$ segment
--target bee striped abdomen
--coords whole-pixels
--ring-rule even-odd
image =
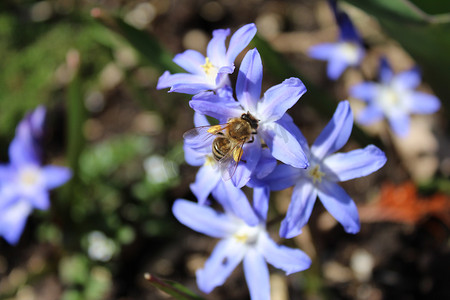
[[[212,148],[212,153],[215,160],[218,161],[224,157],[231,149],[231,143],[229,139],[220,137],[218,137],[213,141]]]

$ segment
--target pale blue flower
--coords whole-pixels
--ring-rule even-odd
[[[440,109],[440,102],[438,98],[432,95],[423,92],[415,91],[421,80],[420,72],[416,68],[394,75],[392,70],[387,60],[382,58],[380,64],[380,83],[372,82],[363,82],[352,87],[350,91],[351,96],[366,102],[368,106],[357,116],[357,121],[364,125],[369,125],[386,117],[394,133],[401,137],[405,136],[409,133],[410,125],[410,114],[429,114],[434,113]]]
[[[204,206],[182,199],[176,200],[172,209],[175,216],[180,222],[194,230],[212,237],[221,239],[218,243],[202,269],[196,271],[198,289],[209,294],[214,288],[223,284],[239,263],[243,262],[245,276],[252,300],[270,300],[270,289],[269,272],[267,263],[285,271],[287,275],[307,269],[311,263],[310,258],[300,250],[278,245],[271,239],[265,228],[265,217],[268,199],[268,191],[263,189],[256,189],[254,203],[264,203],[264,208],[257,214],[261,217],[260,223],[252,226],[228,212],[218,213],[210,207]]]
[[[336,6],[336,1],[329,1],[333,10],[337,24],[340,30],[340,35],[337,42],[333,43],[325,43],[316,45],[311,47],[308,52],[309,56],[316,59],[328,61],[327,70],[327,74],[329,78],[334,80],[338,79],[345,70],[350,66],[354,67],[359,65],[364,57],[365,53],[360,36],[356,30],[347,14],[339,10]]]
[[[310,164],[308,169],[301,169],[286,165],[278,165],[270,175],[263,179],[262,183],[267,184],[271,190],[281,190],[294,185],[292,197],[285,219],[281,222],[280,237],[291,238],[299,234],[309,219],[317,196],[331,215],[342,224],[347,233],[357,233],[360,228],[359,217],[356,205],[347,193],[336,182],[343,181],[365,176],[381,168],[386,163],[386,157],[383,151],[372,144],[363,149],[354,150],[347,153],[333,153],[345,145],[350,135],[353,124],[353,118],[349,103],[345,100],[339,103],[333,117],[316,140],[307,153]]]
[[[246,168],[237,170],[236,175],[233,179],[238,187],[247,182],[252,175],[261,157],[263,141],[268,147],[273,157],[287,164],[300,168],[305,168],[309,165],[302,147],[304,139],[290,117],[286,111],[293,106],[307,90],[299,78],[290,78],[267,90],[261,99],[262,65],[261,57],[256,49],[251,49],[245,56],[240,67],[236,85],[236,94],[238,102],[228,98],[221,97],[212,93],[202,93],[194,96],[189,105],[197,112],[217,119],[222,123],[232,118],[240,117],[244,114],[248,113],[258,120],[258,126],[252,143],[245,143],[243,160],[247,162]]]
[[[44,107],[40,107],[25,117],[18,126],[16,131],[16,135],[10,145],[9,150],[10,164],[0,164],[0,235],[4,237],[9,243],[14,244],[18,241],[22,232],[28,216],[33,208],[42,209],[48,209],[50,204],[48,190],[55,188],[63,184],[71,178],[71,172],[68,168],[50,165],[46,166],[41,166],[41,145],[39,144],[42,138],[45,113]]]
[[[213,31],[213,37],[207,47],[207,57],[203,56],[200,52],[193,50],[187,50],[184,52],[176,55],[173,61],[189,73],[183,73],[171,74],[167,71],[160,77],[157,85],[157,89],[161,89],[170,87],[170,92],[176,92],[190,94],[196,94],[200,92],[210,90],[214,91],[230,85],[229,76],[234,70],[234,62],[237,56],[250,42],[256,33],[256,26],[253,24],[247,24],[236,31],[231,38],[227,49],[225,43],[227,37],[230,33],[230,29],[221,29]]]

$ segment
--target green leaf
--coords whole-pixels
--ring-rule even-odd
[[[147,272],[144,276],[146,280],[150,282],[153,286],[175,298],[177,300],[204,300],[203,298],[197,295],[186,287],[176,282],[167,280],[163,280],[156,277],[148,273]]]

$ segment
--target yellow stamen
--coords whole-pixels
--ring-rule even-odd
[[[242,243],[246,243],[248,239],[248,235],[244,234],[235,234],[234,237],[238,242]]]
[[[204,69],[204,70],[207,75],[208,75],[216,69],[216,68],[210,61],[208,57],[206,57],[205,62],[205,64],[200,66]]]
[[[314,185],[317,182],[321,183],[322,178],[325,174],[325,173],[320,171],[320,169],[319,165],[315,165],[309,172],[309,176],[312,177]]]

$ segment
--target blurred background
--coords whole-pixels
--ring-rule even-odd
[[[382,121],[368,128],[356,126],[344,152],[374,143],[386,152],[389,161],[381,170],[367,177],[343,183],[344,187],[359,206],[362,225],[360,234],[348,235],[317,202],[309,224],[297,238],[281,241],[277,236],[279,221],[269,228],[273,237],[284,244],[304,250],[314,261],[309,270],[286,277],[280,270],[271,269],[272,299],[450,299],[450,235],[450,140],[448,123],[450,94],[450,4],[444,1],[400,1],[392,3],[380,0],[340,1],[339,6],[348,13],[363,38],[368,53],[360,69],[348,69],[336,82],[326,78],[326,63],[308,58],[307,51],[313,45],[336,40],[339,31],[327,1],[223,0],[152,0],[148,1],[90,0],[1,0],[0,8],[0,162],[8,162],[8,146],[14,135],[15,127],[27,112],[42,104],[48,108],[45,139],[45,163],[68,166],[75,172],[71,181],[51,194],[51,208],[47,211],[33,211],[18,245],[12,246],[0,238],[0,299],[90,300],[99,299],[171,299],[144,279],[144,273],[176,281],[200,294],[195,283],[195,270],[201,267],[216,243],[213,239],[196,233],[178,223],[171,214],[171,205],[176,198],[195,199],[189,189],[197,169],[184,163],[182,133],[193,127],[193,112],[188,105],[190,95],[172,94],[154,89],[163,70],[180,71],[171,61],[173,55],[190,48],[204,53],[213,29],[228,28],[233,32],[242,25],[255,22],[259,33],[249,48],[257,47],[262,56],[264,71],[263,91],[291,76],[303,79],[308,91],[289,112],[311,144],[329,120],[339,100],[349,99],[355,114],[363,107],[361,102],[349,98],[348,89],[362,80],[377,80],[379,58],[386,55],[396,73],[418,65],[424,74],[420,90],[440,97],[442,108],[436,115],[413,116],[411,133],[404,139],[396,138]],[[206,299],[250,299],[240,266],[223,286],[202,297]],[[273,212],[284,216],[292,190],[272,193]]]

